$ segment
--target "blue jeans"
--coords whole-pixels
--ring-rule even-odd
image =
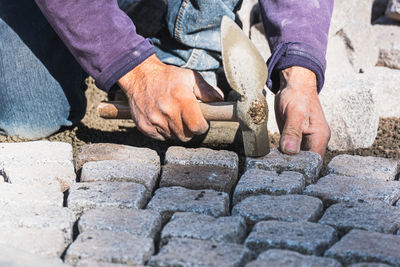
[[[33,0],[0,0],[0,134],[13,135],[31,139],[45,137],[57,131],[63,126],[69,126],[81,120],[85,114],[86,106],[84,79],[85,75],[81,68],[47,22]],[[234,18],[234,9],[240,0],[168,0],[168,9],[165,19],[166,26],[154,40],[159,58],[166,63],[196,70],[202,73],[209,83],[215,83],[215,70],[221,66],[219,29],[221,18],[225,15]],[[119,0],[120,4],[125,7],[129,4],[129,0]]]

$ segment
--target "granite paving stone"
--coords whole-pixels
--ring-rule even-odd
[[[249,196],[262,195],[262,194],[275,195],[296,194],[300,194],[303,192],[305,185],[304,177],[301,173],[289,171],[285,171],[281,173],[273,171],[267,171],[259,169],[249,169],[243,174],[238,183],[235,189],[233,196],[233,206],[239,202]]]
[[[347,265],[359,262],[379,262],[389,264],[389,265],[400,266],[400,236],[395,235],[364,231],[365,230],[352,230],[339,241],[330,248],[325,254],[324,256],[333,257]]]
[[[154,254],[154,246],[152,238],[146,238],[127,233],[116,233],[109,231],[88,231],[79,235],[75,242],[68,248],[64,261],[75,266],[80,260],[89,260],[102,262],[127,264],[132,265],[139,264],[143,264]]]
[[[155,194],[147,206],[147,209],[157,210],[161,214],[163,223],[167,222],[175,212],[192,212],[218,217],[229,215],[229,198],[227,194],[223,192],[219,192],[212,190],[193,190],[180,187],[167,187],[156,190]]]
[[[301,195],[286,195],[278,196],[260,195],[258,196],[252,196],[245,199],[234,206],[232,211],[232,215],[239,215],[246,219],[247,224],[253,224],[262,220],[279,220],[296,222],[307,221],[316,222],[322,214],[323,210],[323,203],[317,198]]]
[[[296,267],[301,266],[306,267],[318,267],[322,266],[327,267],[341,267],[341,264],[334,259],[319,257],[311,255],[303,255],[299,253],[293,251],[277,249],[271,249],[267,251],[260,254],[255,261],[253,261],[247,264],[246,267],[284,266],[287,267]]]
[[[156,166],[160,166],[160,159],[156,151],[146,148],[142,148],[124,145],[105,143],[101,143],[99,144],[91,144],[85,145],[80,148],[78,153],[75,159],[75,167],[77,171],[80,171],[83,165],[87,162],[95,161],[116,160],[124,161],[127,160],[131,160],[137,162],[148,163],[152,164]]]
[[[360,263],[349,265],[349,267],[389,267],[391,266],[386,264],[380,263],[376,263],[366,262],[364,263]]]
[[[333,174],[329,174],[319,180],[317,184],[310,185],[305,189],[304,193],[308,195],[318,197],[323,200],[324,204],[328,206],[335,203],[342,202],[362,202],[381,201],[393,205],[400,197],[400,181],[384,181],[373,179],[366,180],[353,177],[342,176]]]
[[[316,182],[319,176],[320,171],[322,167],[322,159],[320,155],[316,153],[308,151],[302,151],[298,154],[294,155],[287,155],[282,153],[277,149],[272,149],[270,153],[263,157],[255,158],[246,158],[246,170],[256,168],[271,171],[283,172],[284,171],[295,171],[304,174],[306,184],[310,184]]]
[[[190,266],[194,267],[207,266],[216,266],[214,267],[224,266],[228,267],[233,266],[242,266],[251,259],[252,255],[251,251],[246,248],[242,245],[236,244],[227,244],[209,241],[181,238],[171,239],[168,244],[161,248],[161,251],[155,256],[153,256],[147,265],[154,266]]]
[[[399,170],[397,161],[393,159],[374,157],[369,156],[367,157],[355,155],[349,155],[343,154],[337,156],[333,158],[327,166],[326,174],[334,174],[347,176],[358,177],[365,179],[376,179],[386,181],[394,180]]]
[[[223,217],[215,218],[211,216],[193,213],[183,213],[179,212],[174,214],[169,222],[164,228],[161,234],[161,243],[166,244],[171,238],[187,238],[203,240],[207,240],[228,243],[242,243],[246,237],[247,233],[246,224],[243,218],[237,216]]]
[[[130,265],[124,264],[114,263],[102,262],[98,262],[91,260],[82,260],[81,262],[80,260],[76,266],[77,267],[126,267]],[[145,265],[143,265],[133,265],[136,267],[141,267]]]
[[[258,254],[264,251],[272,248],[293,250],[304,254],[321,255],[337,240],[337,234],[334,228],[328,226],[315,223],[305,222],[293,222],[271,221],[263,221],[257,223],[245,241],[246,246]]]
[[[360,229],[391,234],[396,233],[400,226],[400,208],[391,206],[387,204],[378,202],[376,203],[341,203],[330,206],[325,212],[319,223],[335,227],[342,235],[353,229]]]
[[[149,194],[147,190],[143,185],[134,183],[116,182],[111,183],[109,182],[91,182],[87,183],[76,183],[70,190],[67,201],[67,205],[77,216],[81,215],[84,211],[101,207],[112,207],[136,209],[141,209],[146,205]]]
[[[81,182],[107,181],[112,182],[133,182],[141,184],[145,186],[149,192],[152,192],[158,178],[160,171],[160,166],[152,163],[130,160],[121,161],[113,160],[106,160],[104,161],[87,162],[83,165],[81,175]]]
[[[144,237],[155,238],[156,234],[161,230],[161,217],[159,213],[155,211],[149,210],[121,209],[116,207],[106,207],[102,208],[98,208],[87,211],[81,216],[78,222],[78,228],[80,233],[88,231],[106,230],[118,233],[126,232],[129,233]]]

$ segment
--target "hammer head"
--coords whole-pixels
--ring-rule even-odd
[[[254,45],[237,25],[229,17],[223,17],[221,27],[221,36],[222,52],[224,71],[229,84],[240,96],[237,105],[236,111],[243,137],[244,151],[246,156],[256,157],[263,156],[270,152],[267,126],[268,118],[268,108],[266,100],[264,87],[268,76],[268,69],[262,57]]]

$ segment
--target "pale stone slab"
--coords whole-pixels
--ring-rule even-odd
[[[400,266],[400,236],[371,232],[360,230],[353,230],[345,236],[325,253],[325,256],[333,257],[347,265],[359,262],[380,262],[396,266]]]
[[[229,198],[227,194],[223,192],[218,192],[211,190],[192,190],[179,187],[169,187],[158,189],[152,199],[147,206],[147,209],[151,209],[160,212],[164,224],[175,212],[191,212],[209,215],[215,217],[225,216],[229,215]]]
[[[331,227],[315,223],[305,222],[291,222],[269,221],[263,221],[257,223],[245,241],[246,246],[258,254],[266,250],[273,248],[293,250],[305,254],[316,255],[318,256],[323,254],[337,239],[337,235],[335,229]]]
[[[153,266],[192,266],[192,267],[199,266],[242,266],[251,259],[251,253],[248,249],[241,245],[235,244],[228,244],[209,241],[189,239],[180,238],[178,239],[171,239],[168,244],[161,248],[161,250],[157,255],[152,257],[148,264],[148,265]]]
[[[242,218],[237,216],[231,217],[225,217],[213,218],[215,217],[200,214],[190,213],[179,213],[174,214],[169,222],[163,229],[161,236],[161,242],[165,244],[172,238],[187,238],[203,240],[207,240],[228,243],[236,243],[241,244],[244,240],[246,236],[246,223]]]
[[[80,260],[89,260],[103,262],[129,264],[129,265],[144,264],[154,254],[154,248],[153,239],[141,237],[127,233],[116,233],[109,231],[88,231],[79,235],[77,239],[68,249],[64,261],[75,266]]]
[[[155,238],[156,234],[161,230],[161,217],[159,213],[151,210],[122,209],[115,207],[105,207],[90,210],[85,212],[80,218],[78,225],[79,232],[82,233],[88,231],[106,230],[121,234],[125,232],[144,237]]]
[[[400,46],[397,40],[400,38],[400,30],[398,26],[394,25],[374,25],[373,28],[377,36],[377,46],[379,47],[379,51],[378,66],[383,66],[394,69],[400,69]]]
[[[271,171],[283,172],[284,171],[293,171],[302,173],[304,175],[306,183],[309,184],[315,182],[318,178],[322,165],[322,159],[320,155],[316,153],[307,151],[302,151],[296,155],[287,155],[282,153],[277,149],[272,149],[270,153],[263,157],[255,158],[246,158],[246,170],[256,168]]]
[[[235,189],[233,196],[233,203],[234,205],[241,201],[247,197],[252,196],[265,194],[272,195],[299,194],[303,192],[305,185],[304,177],[301,173],[289,171],[285,171],[281,173],[273,171],[267,171],[259,169],[249,169],[243,174],[238,183]]]
[[[355,202],[359,201],[363,202],[380,201],[393,205],[400,197],[400,182],[396,181],[388,181],[374,180],[370,179],[366,180],[353,177],[342,176],[333,174],[329,174],[319,180],[317,184],[310,185],[304,190],[305,194],[321,198],[326,206],[340,202]]]
[[[302,222],[309,221],[314,222],[318,220],[323,211],[323,203],[317,198],[300,195],[286,195],[278,196],[260,195],[258,196],[252,196],[245,199],[233,207],[232,215],[239,215],[246,219],[247,224],[254,224],[263,220],[279,220],[293,222]]]
[[[91,260],[82,260],[81,262],[80,260],[76,266],[77,267],[126,267],[130,265],[115,263],[102,262],[98,262]],[[145,265],[143,265],[133,265],[136,267],[141,267]]]
[[[275,266],[296,267],[300,266],[309,267],[318,267],[322,266],[329,267],[341,267],[340,263],[333,259],[314,256],[304,255],[293,251],[277,249],[271,249],[267,251],[260,254],[255,261],[253,261],[247,264],[246,267],[256,267]]]
[[[146,205],[149,193],[143,185],[134,183],[116,182],[111,183],[109,182],[91,182],[87,183],[76,183],[70,190],[67,202],[67,206],[78,216],[82,214],[83,212],[94,208],[107,207],[113,207],[135,209],[141,209]]]
[[[359,177],[363,179],[375,179],[385,181],[389,181],[394,180],[396,176],[399,171],[398,165],[398,161],[393,159],[374,157],[370,156],[366,157],[355,155],[349,155],[343,154],[337,156],[333,158],[327,166],[326,174],[333,174],[356,177]]]
[[[131,160],[120,161],[122,160],[105,160],[103,161],[88,162],[83,165],[81,175],[81,182],[98,182],[102,181],[115,182],[132,182],[141,184],[145,186],[149,192],[152,192],[158,178],[160,171],[160,166],[156,164]]]

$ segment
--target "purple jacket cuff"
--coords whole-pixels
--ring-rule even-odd
[[[279,45],[267,62],[268,68],[268,73],[267,86],[275,95],[278,91],[280,86],[279,70],[280,71],[293,66],[300,66],[308,69],[314,72],[316,76],[317,80],[317,89],[319,94],[323,86],[324,82],[324,78],[325,68],[326,62],[321,62],[309,53],[306,52],[302,49],[296,49],[300,46],[304,46],[306,44],[290,43],[290,42]]]

